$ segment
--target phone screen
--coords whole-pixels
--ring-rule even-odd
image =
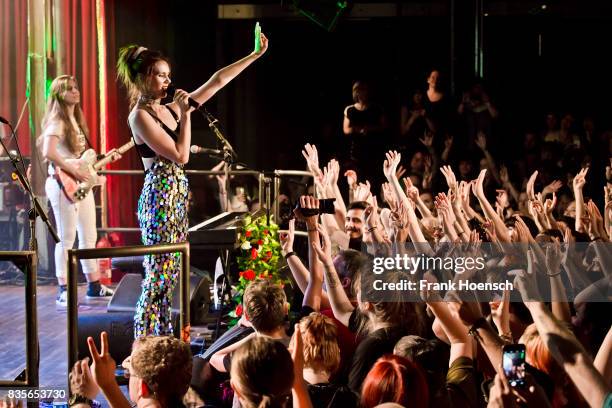
[[[512,387],[521,387],[525,385],[525,345],[512,345],[510,346],[505,346],[503,352],[503,368],[509,383]]]

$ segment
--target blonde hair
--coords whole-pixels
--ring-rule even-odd
[[[303,340],[304,362],[304,367],[332,374],[336,372],[340,364],[340,351],[337,340],[337,329],[332,319],[317,312],[314,312],[300,320],[300,326]]]
[[[64,142],[71,153],[79,153],[79,144],[78,137],[68,113],[68,108],[64,100],[63,94],[68,90],[68,84],[71,80],[78,88],[78,83],[74,77],[69,75],[61,75],[53,80],[50,87],[50,93],[42,123],[43,132],[53,122],[59,122],[63,124],[64,134]],[[86,137],[88,136],[88,129],[83,112],[79,103],[74,106],[74,117],[77,123]],[[42,139],[39,138],[37,145],[40,145]]]
[[[169,402],[180,401],[189,388],[192,372],[192,356],[189,344],[170,336],[149,336],[140,338],[134,341],[131,359],[131,364],[135,372],[159,398],[162,398]]]
[[[281,408],[286,406],[290,396],[294,380],[293,362],[287,348],[280,342],[261,336],[256,336],[243,345],[233,354],[230,375],[232,384],[241,397],[244,408]]]
[[[118,79],[123,83],[127,90],[130,102],[130,110],[134,107],[141,94],[145,93],[147,85],[147,79],[152,74],[154,65],[159,61],[163,61],[170,65],[169,61],[159,51],[150,50],[135,44],[120,47],[117,65]]]

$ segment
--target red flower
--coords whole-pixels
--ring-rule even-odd
[[[256,249],[254,248],[252,248],[251,251],[251,259],[253,260],[257,259],[258,254]]]
[[[254,271],[251,269],[247,269],[249,270],[244,271],[242,276],[246,279],[249,280],[254,280],[256,276]]]
[[[240,304],[239,304],[236,306],[235,313],[237,317],[241,317],[243,312],[243,306]]]
[[[263,239],[262,241],[261,239],[257,241],[258,246],[259,245],[263,245]]]
[[[269,231],[268,230],[264,230],[263,233],[264,235],[268,235],[269,233]]]
[[[251,231],[246,231],[245,237],[246,236],[248,238],[250,238],[252,234]]]

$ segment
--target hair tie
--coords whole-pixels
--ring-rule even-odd
[[[136,61],[137,59],[143,51],[147,50],[147,48],[142,46],[139,46],[133,53],[130,57],[129,60],[131,60]]]
[[[147,50],[147,48],[142,46],[139,46],[133,53],[129,58],[128,61],[130,67],[134,74],[134,75],[138,73],[141,63],[142,65],[142,60],[140,61],[139,62],[138,58],[143,52]]]

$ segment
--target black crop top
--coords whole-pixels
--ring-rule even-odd
[[[177,128],[174,130],[171,129],[155,115],[145,109],[161,126],[169,135],[176,142],[178,132],[180,132],[180,124],[179,119],[175,112],[166,105],[164,105],[169,111],[177,123]],[[146,143],[134,144],[142,159],[143,158],[152,158],[157,155]]]

